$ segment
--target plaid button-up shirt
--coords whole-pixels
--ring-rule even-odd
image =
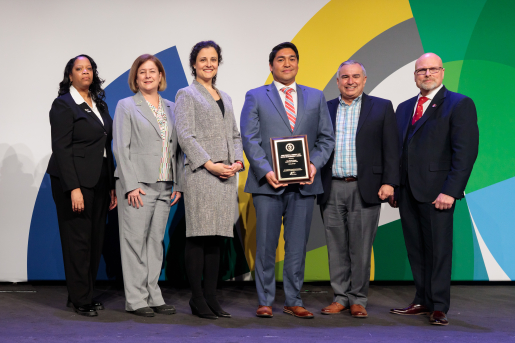
[[[347,105],[339,96],[339,104],[336,117],[336,142],[334,155],[334,159],[332,167],[332,176],[337,177],[348,177],[350,176],[357,177],[356,139],[356,133],[360,114],[362,98],[362,93],[360,96],[353,100],[352,105]]]

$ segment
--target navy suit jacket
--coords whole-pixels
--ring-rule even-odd
[[[300,192],[304,195],[315,195],[323,192],[320,174],[320,170],[326,163],[334,147],[334,135],[325,98],[322,91],[297,84],[297,93],[298,99],[296,124],[292,132],[284,106],[277,89],[273,83],[249,91],[246,95],[245,103],[242,112],[240,122],[243,148],[250,165],[245,188],[245,192],[250,193],[275,195],[284,193],[284,187],[275,189],[268,184],[265,176],[268,172],[273,171],[270,142],[270,138],[298,135],[307,135],[310,159],[317,170],[313,184],[300,186]]]
[[[401,160],[401,179],[408,178],[412,194],[418,202],[433,202],[442,193],[460,199],[464,197],[464,191],[478,153],[479,137],[476,108],[472,99],[461,94],[452,92],[443,87],[434,97],[424,114],[416,123],[408,138],[409,126],[418,96],[412,98],[400,104],[397,109],[397,117],[399,136]],[[408,144],[408,146],[403,149],[403,144]]]
[[[378,192],[382,184],[390,184],[396,186],[400,185],[399,170],[398,137],[396,126],[396,118],[391,101],[363,94],[356,135],[356,155],[358,167],[358,187],[363,201],[370,204],[378,204],[383,202],[378,196]],[[324,194],[318,197],[318,204],[324,204],[328,199],[331,191],[332,169],[334,157],[334,151],[328,163],[324,167],[321,172],[324,189]],[[333,126],[336,130],[336,117],[340,98],[336,98],[327,102]]]

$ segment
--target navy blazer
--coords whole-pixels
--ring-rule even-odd
[[[82,186],[90,188],[96,185],[100,176],[103,162],[104,148],[106,151],[110,189],[114,189],[114,162],[111,148],[112,136],[112,119],[108,113],[107,106],[105,111],[100,112],[104,125],[98,118],[85,104],[77,105],[69,92],[55,99],[50,110],[50,116],[52,147],[52,152],[47,169],[47,173],[60,179],[62,189],[66,192]]]
[[[476,108],[472,99],[461,94],[452,92],[443,87],[434,97],[424,114],[416,123],[409,137],[407,136],[418,95],[400,104],[397,109],[397,115],[401,160],[401,174],[407,175],[412,193],[416,200],[420,202],[433,202],[442,193],[460,199],[464,197],[464,191],[469,178],[478,153],[479,137]],[[403,150],[403,144],[409,145]],[[403,156],[405,149],[408,156]]]
[[[284,193],[284,186],[276,189],[269,185],[265,176],[268,172],[273,171],[270,142],[270,138],[298,135],[307,135],[310,160],[317,169],[313,184],[300,186],[300,192],[304,195],[315,195],[323,192],[320,174],[320,170],[327,161],[334,147],[334,135],[325,98],[322,91],[297,84],[297,93],[298,99],[296,124],[292,132],[284,106],[277,89],[273,83],[249,91],[246,95],[245,103],[242,110],[240,124],[243,148],[250,165],[244,192],[250,193],[275,195]]]
[[[378,191],[383,184],[398,186],[400,182],[399,171],[398,138],[396,127],[396,118],[391,101],[367,95],[363,93],[356,135],[356,156],[358,167],[358,187],[363,201],[369,204],[378,204],[383,202],[378,195]],[[331,189],[332,169],[334,157],[333,152],[328,163],[324,167],[321,173],[324,190],[324,194],[318,197],[318,204],[323,204],[328,200]],[[333,126],[336,130],[336,117],[339,104],[339,97],[327,102]]]

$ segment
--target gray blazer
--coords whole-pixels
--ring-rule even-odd
[[[209,160],[216,162],[227,161],[233,163],[238,160],[243,162],[243,151],[241,137],[235,120],[231,98],[225,93],[218,90],[224,105],[225,113],[224,117],[221,116],[220,109],[218,105],[206,88],[195,80],[190,86],[180,89],[176,96],[176,101],[180,98],[185,99],[181,104],[181,109],[177,111],[177,127],[180,144],[186,155],[185,164],[193,171],[202,166]]]
[[[159,169],[162,152],[162,143],[161,132],[157,121],[142,94],[138,92],[133,96],[120,100],[117,105],[113,123],[113,151],[117,164],[115,175],[122,183],[122,188],[128,192],[140,187],[137,183],[156,183],[159,176]],[[183,156],[178,144],[174,113],[175,103],[162,98],[169,128],[170,151],[174,185],[174,191],[181,191],[183,168]]]

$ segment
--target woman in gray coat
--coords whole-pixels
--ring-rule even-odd
[[[143,317],[153,317],[154,313],[167,314],[175,314],[175,308],[165,303],[158,285],[163,259],[163,241],[170,209],[181,197],[182,155],[179,150],[173,116],[174,103],[162,98],[158,92],[166,89],[166,75],[162,64],[155,56],[146,54],[135,59],[129,73],[129,85],[135,95],[119,101],[115,111],[113,135],[113,149],[117,164],[116,174],[116,189],[121,199],[118,207],[121,254],[126,303],[125,310]]]
[[[231,317],[221,307],[216,298],[216,292],[220,255],[220,237],[233,237],[233,229],[236,205],[237,180],[234,175],[243,169],[243,156],[241,139],[234,116],[231,99],[227,94],[219,90],[214,86],[219,65],[222,61],[221,49],[214,41],[204,41],[196,44],[190,53],[190,66],[195,79],[191,85],[178,91],[176,98],[176,124],[179,143],[185,154],[184,183],[184,195],[186,214],[186,238],[185,254],[186,270],[192,291],[190,306],[193,314],[203,318],[215,319],[219,317]],[[204,293],[201,284],[202,276],[204,276]]]

